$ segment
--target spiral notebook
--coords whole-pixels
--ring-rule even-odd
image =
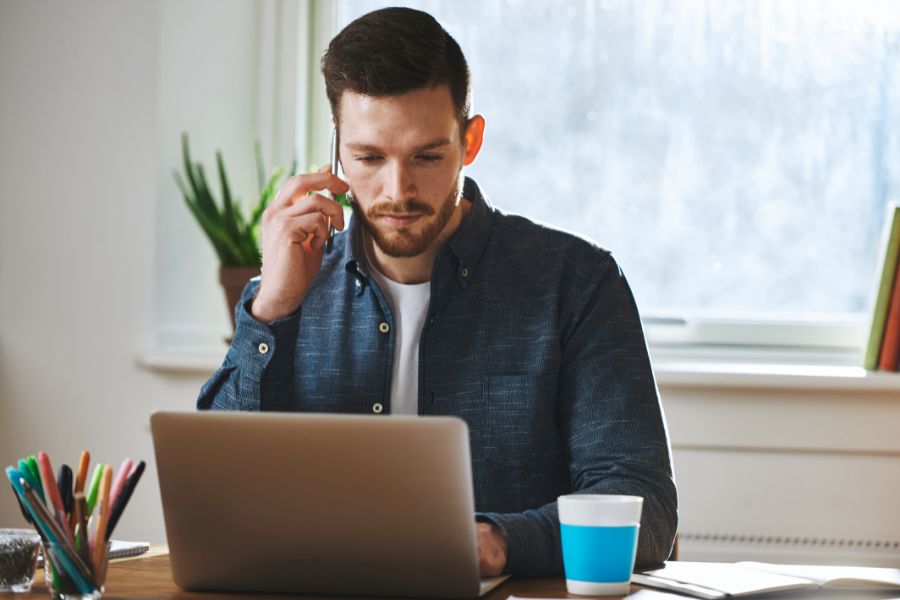
[[[149,542],[140,542],[116,540],[111,540],[109,559],[115,559],[136,556],[149,552],[150,546]],[[38,561],[38,566],[43,567],[43,557],[41,556]]]

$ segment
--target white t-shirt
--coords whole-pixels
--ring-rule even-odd
[[[394,338],[395,342],[390,402],[392,415],[418,415],[418,378],[419,344],[422,330],[427,316],[430,300],[430,282],[418,284],[403,284],[395,282],[379,272],[370,259],[369,261],[370,271],[382,290],[391,308],[394,318]]]

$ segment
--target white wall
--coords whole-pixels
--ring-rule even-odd
[[[156,328],[172,323],[196,323],[199,329],[225,332],[227,315],[215,278],[215,258],[172,186],[171,169],[179,163],[179,130],[190,128],[196,156],[211,165],[214,148],[222,147],[238,188],[248,189],[252,181],[251,142],[269,115],[259,99],[261,21],[273,6],[266,2],[197,0],[56,2],[0,0],[0,465],[43,448],[57,460],[74,462],[84,446],[105,462],[118,463],[125,455],[147,459],[149,470],[117,532],[122,537],[163,541],[163,525],[147,424],[149,413],[159,409],[191,409],[205,374],[158,373],[136,366],[136,354],[159,341]],[[735,542],[733,537],[778,535],[829,539],[900,540],[894,499],[900,496],[900,448],[896,434],[900,405],[891,391],[777,390],[694,387],[663,384],[681,496],[682,531],[692,535],[722,534],[724,543],[684,539],[685,558],[744,557],[755,548],[774,558],[782,546]],[[22,523],[9,488],[0,483],[0,527]],[[900,550],[879,551],[872,561],[897,560]]]
[[[177,271],[182,263],[175,254],[156,251],[170,242],[204,258],[178,273],[180,283],[193,289],[196,303],[184,308],[189,316],[198,316],[197,305],[222,306],[218,314],[199,316],[225,329],[227,314],[216,285],[214,257],[176,195],[170,172],[178,155],[178,130],[191,126],[197,153],[211,164],[213,143],[221,144],[228,160],[250,166],[253,136],[256,56],[249,49],[256,41],[258,2],[161,2],[157,1],[21,2],[3,0],[0,4],[0,390],[0,462],[4,465],[43,448],[58,462],[75,462],[82,447],[91,449],[99,460],[116,464],[125,456],[147,459],[149,468],[117,532],[120,537],[163,540],[162,518],[147,422],[150,413],[161,408],[192,409],[203,375],[159,375],[135,366],[137,351],[153,341],[156,321],[156,268]],[[22,522],[9,487],[0,484],[0,527]],[[244,180],[253,180],[252,166]]]

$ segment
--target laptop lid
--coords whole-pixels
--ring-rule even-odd
[[[389,417],[307,414],[197,412],[187,413],[157,412],[150,417],[174,582],[189,590],[278,592],[466,598],[480,595],[468,429],[463,420],[447,417]]]

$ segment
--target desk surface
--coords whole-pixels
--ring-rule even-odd
[[[240,600],[254,598],[262,600],[277,600],[287,598],[304,598],[310,600],[338,599],[353,600],[349,597],[291,596],[268,594],[199,593],[183,591],[173,582],[168,554],[164,549],[154,548],[148,554],[128,559],[111,561],[107,576],[105,600],[127,599],[148,599],[161,600],[166,599],[189,600]],[[483,600],[505,600],[511,595],[535,598],[586,598],[582,596],[568,596],[563,578],[550,579],[509,580],[483,598]],[[30,594],[6,594],[0,593],[0,597],[21,600],[28,598],[48,598],[49,594],[43,582],[43,572],[39,570]],[[685,600],[685,597],[644,590],[632,585],[632,592],[628,600],[667,600],[676,599]]]
[[[135,599],[174,600],[242,600],[246,599],[275,600],[290,598],[303,598],[309,600],[354,600],[350,597],[292,596],[265,594],[201,593],[183,591],[175,585],[172,578],[168,553],[162,548],[153,548],[148,555],[110,562],[104,600]],[[483,598],[483,600],[505,600],[511,596],[536,599],[577,598],[584,600],[589,597],[567,594],[564,579],[560,578],[542,579],[509,580]],[[633,584],[626,600],[691,600],[687,597],[643,588]],[[40,570],[30,594],[8,594],[0,593],[0,597],[21,600],[32,598],[47,599],[49,595],[43,581],[43,574]],[[826,592],[814,592],[800,596],[794,594],[783,597],[806,600],[835,600],[842,596]],[[870,593],[862,595],[857,591],[849,595],[842,595],[845,600],[849,598],[890,599],[900,600],[900,594],[882,593]],[[779,595],[767,595],[768,600],[783,596]],[[615,600],[622,597],[606,597],[606,600]]]

